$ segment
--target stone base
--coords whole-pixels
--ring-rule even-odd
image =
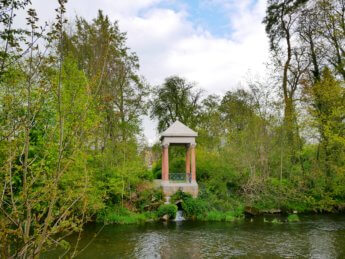
[[[161,184],[162,189],[165,196],[169,197],[176,193],[176,192],[180,190],[186,193],[188,193],[192,195],[192,197],[196,198],[198,195],[198,185],[196,182],[188,183],[180,183],[176,182],[162,181]]]

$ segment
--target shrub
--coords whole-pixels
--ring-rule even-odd
[[[147,221],[150,219],[154,219],[154,215],[147,213],[143,214],[137,213],[132,212],[125,208],[119,207],[109,207],[99,212],[97,216],[97,222],[101,222],[105,224],[127,224],[142,223]]]
[[[158,208],[163,202],[163,195],[162,190],[158,189],[151,188],[143,191],[139,193],[138,197],[135,203],[136,203],[136,207],[142,212],[147,211],[156,211]]]
[[[161,162],[161,160],[158,160],[158,161],[154,163],[152,167],[152,171],[153,179],[161,179],[162,175]]]
[[[273,224],[281,224],[282,222],[276,218],[275,218],[270,222]]]
[[[299,220],[299,218],[297,214],[289,214],[287,218],[288,222],[298,222]]]
[[[229,221],[229,222],[244,218],[244,214],[243,207],[239,207],[235,209],[236,210],[226,212],[225,215],[225,221]]]
[[[173,204],[163,204],[158,208],[157,215],[159,217],[163,217],[164,215],[168,215],[170,219],[171,218],[175,218],[177,211],[177,206]]]
[[[182,204],[182,207],[187,217],[203,217],[207,212],[209,208],[208,207],[206,202],[200,199],[187,198]]]
[[[232,222],[243,218],[243,214],[240,214],[240,215],[233,211],[224,212],[215,210],[211,210],[205,215],[200,215],[197,217],[199,220],[208,221],[223,221]]]
[[[174,203],[179,200],[186,201],[188,199],[192,199],[192,196],[191,195],[180,190],[178,190],[175,194],[171,196],[171,200],[170,198],[171,203]]]
[[[218,211],[210,211],[207,215],[205,219],[205,220],[210,221],[223,221],[227,218],[226,217],[225,213]]]

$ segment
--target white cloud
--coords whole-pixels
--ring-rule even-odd
[[[188,18],[187,8],[182,8],[177,11],[171,9],[159,7],[158,3],[164,0],[101,0],[97,1],[85,0],[69,0],[68,11],[69,16],[76,14],[92,20],[97,14],[97,9],[102,9],[113,20],[119,20],[119,24],[122,31],[126,31],[128,36],[128,45],[138,54],[141,65],[141,72],[151,84],[160,84],[168,76],[177,74],[195,82],[209,93],[223,93],[234,88],[242,81],[249,70],[255,73],[263,73],[265,69],[264,64],[268,58],[268,42],[265,35],[264,26],[261,22],[265,13],[266,0],[259,0],[255,3],[251,0],[235,0],[230,1],[220,0],[206,0],[205,4],[212,8],[223,8],[228,14],[230,30],[228,35],[223,37],[215,36],[210,32],[193,24]],[[39,15],[46,20],[53,20],[56,1],[38,0],[33,0],[34,5],[38,7]],[[147,120],[144,121],[145,135],[150,139],[155,139],[155,135],[152,131],[155,126]]]
[[[230,17],[233,30],[230,38],[216,37],[202,28],[197,28],[188,20],[185,11],[178,12],[173,10],[156,8],[147,12],[143,17],[136,16],[125,19],[120,19],[120,25],[128,34],[128,43],[138,54],[141,61],[142,71],[151,83],[158,84],[166,77],[173,74],[178,74],[190,80],[198,82],[199,86],[212,93],[222,93],[234,87],[241,81],[249,69],[258,72],[264,72],[264,63],[267,59],[268,47],[263,25],[261,23],[265,8],[265,1],[261,0],[249,10],[250,1],[239,1],[242,3],[230,8],[228,13],[233,13],[235,8],[238,12]]]

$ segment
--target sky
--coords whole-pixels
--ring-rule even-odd
[[[262,21],[265,14],[266,0],[69,0],[67,6],[67,16],[71,21],[76,14],[90,20],[95,18],[99,9],[109,16],[112,21],[118,20],[121,31],[127,32],[127,45],[138,55],[140,62],[140,73],[152,85],[160,85],[166,77],[173,75],[179,75],[196,84],[205,91],[205,95],[210,94],[217,94],[222,95],[227,91],[235,89],[244,84],[248,74],[254,76],[263,74],[265,70],[265,64],[268,60],[269,46]],[[52,21],[55,16],[54,10],[57,6],[57,0],[31,0],[42,21]],[[144,134],[149,144],[157,140],[158,134],[156,129],[157,123],[145,117],[143,121]]]

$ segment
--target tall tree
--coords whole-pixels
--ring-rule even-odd
[[[307,90],[311,103],[310,111],[313,118],[313,124],[317,127],[320,134],[320,149],[319,153],[321,169],[325,172],[327,176],[334,176],[344,164],[345,146],[345,129],[344,125],[345,115],[345,91],[342,83],[335,78],[330,70],[326,67],[323,72],[320,81],[308,87]]]
[[[162,86],[156,87],[155,92],[151,106],[151,119],[158,118],[158,130],[162,131],[169,127],[174,121],[179,120],[192,128],[196,127],[200,116],[200,99],[202,95],[202,90],[195,90],[194,85],[183,78],[176,76],[165,78],[165,81]]]
[[[97,17],[91,23],[82,18],[77,17],[76,25],[77,31],[71,35],[66,35],[66,50],[77,58],[80,66],[89,78],[91,90],[96,102],[104,108],[99,112],[103,113],[104,119],[103,128],[99,129],[99,134],[103,136],[102,148],[104,149],[109,140],[114,145],[114,140],[119,141],[125,141],[134,137],[139,132],[140,124],[140,116],[146,113],[145,97],[148,95],[148,86],[144,79],[138,75],[139,63],[137,55],[129,50],[126,44],[126,34],[120,31],[117,22],[111,23],[108,16],[106,16],[100,10]]]
[[[298,84],[298,80],[300,76],[300,70],[298,69],[298,73],[291,73],[292,69],[292,64],[294,57],[297,57],[296,63],[299,63],[299,56],[297,53],[297,48],[293,45],[294,41],[294,36],[296,29],[298,13],[300,9],[309,0],[269,0],[266,12],[266,16],[263,21],[266,26],[266,32],[269,38],[271,51],[279,66],[282,65],[282,79],[281,88],[283,93],[284,105],[284,119],[287,139],[293,153],[299,141],[299,139],[296,122],[297,123],[295,111],[294,99]]]

